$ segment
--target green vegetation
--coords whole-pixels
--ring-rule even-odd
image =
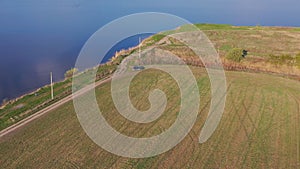
[[[152,40],[156,42],[160,41],[161,39],[165,37],[165,35],[161,34],[156,34],[152,36],[151,39]]]
[[[228,45],[223,45],[218,49],[226,52],[229,52],[232,48],[232,46]]]
[[[204,144],[198,144],[198,137],[207,115],[210,104],[210,82],[204,69],[191,67],[199,85],[201,100],[198,119],[192,130],[183,141],[170,151],[151,158],[139,159],[130,159],[117,156],[103,150],[90,140],[84,132],[77,119],[71,102],[46,115],[25,127],[14,134],[0,140],[0,168],[112,168],[225,168],[229,166],[235,168],[299,168],[299,156],[300,116],[299,112],[300,88],[299,82],[269,75],[237,72],[226,72],[228,87],[228,92],[225,111],[219,126],[211,138]],[[130,136],[139,137],[147,137],[158,134],[173,124],[179,109],[179,91],[175,81],[169,75],[157,70],[150,70],[141,73],[133,79],[130,89],[131,101],[138,110],[147,110],[150,106],[147,93],[156,88],[163,90],[166,94],[168,102],[165,112],[158,120],[148,124],[140,124],[129,121],[119,114],[114,106],[111,96],[110,83],[99,86],[96,90],[97,100],[105,118],[115,129]]]
[[[255,27],[247,26],[233,26],[229,25],[207,24],[195,24],[199,29],[203,31],[212,42],[215,46],[215,48],[220,50],[220,55],[225,58],[227,52],[234,48],[239,48],[246,49],[251,53],[251,57],[258,57],[267,60],[271,54],[274,55],[283,55],[288,54],[293,56],[299,53],[300,40],[299,37],[300,35],[298,31],[293,31],[300,28],[276,27],[265,27],[259,26]],[[154,35],[146,41],[151,45],[163,39],[164,35],[158,34],[159,35]],[[177,32],[188,31],[189,26],[184,25],[175,30]],[[164,34],[175,32],[174,30],[172,31],[167,31]]]
[[[33,92],[15,100],[9,101],[4,108],[0,109],[0,130],[1,130],[31,115],[61,99],[71,94],[72,92],[72,79],[69,78],[62,81],[54,84],[54,100],[51,100],[50,91],[50,86],[45,86]],[[101,65],[98,69],[96,77],[96,81],[97,81],[109,75],[116,70],[116,65]],[[88,71],[84,73],[89,73]]]
[[[291,30],[296,31],[300,31],[300,28],[294,28]]]
[[[245,26],[234,26],[227,24],[209,24],[205,23],[207,24],[195,24],[195,26],[201,30],[249,30],[250,28],[251,27]]]
[[[66,79],[74,77],[72,76],[76,74],[77,72],[78,74],[78,69],[74,68],[69,69],[71,70],[66,71],[66,74],[65,72],[64,76]]]
[[[295,64],[300,70],[300,53],[296,55],[295,58]]]
[[[240,61],[244,58],[243,55],[243,49],[239,48],[233,48],[233,49],[229,51],[230,52],[226,55],[226,59],[231,60],[235,62],[242,62]]]
[[[296,55],[299,53],[300,39],[300,32],[294,30],[299,28],[286,27],[244,26],[221,25],[213,24],[194,24],[201,30],[202,30],[216,48],[219,55],[222,59],[224,68],[228,70],[250,71],[255,72],[268,72],[291,78],[299,79],[300,75],[300,68],[298,64]],[[203,64],[199,58],[190,48],[183,44],[174,40],[170,37],[159,39],[159,44],[153,40],[149,43],[161,49],[169,51],[181,58],[188,64],[193,65],[203,66]],[[246,49],[249,53],[241,63],[239,56],[235,59],[239,64],[231,62],[226,62],[225,59],[234,48]],[[163,32],[167,34],[187,31],[186,32],[190,31],[190,25],[184,25],[174,30]],[[292,60],[288,60],[289,56],[296,57]]]
[[[280,55],[278,56],[274,55],[270,55],[270,62],[277,66],[282,65],[295,66],[299,66],[299,62],[300,62],[299,58],[300,56],[298,55],[297,55],[294,57],[288,54],[284,54],[286,55]]]
[[[150,38],[146,39],[144,43],[146,43],[142,46],[151,46],[158,42],[166,36],[165,34],[154,34],[156,35],[152,35]]]
[[[47,106],[53,102],[50,97],[50,86],[45,86],[34,92],[30,94],[26,95],[21,98],[17,99],[17,101],[9,101],[12,103],[8,103],[3,109],[0,109],[0,130],[5,128],[13,124],[34,113],[40,110],[44,107]],[[60,83],[58,83],[54,84],[54,89],[55,98],[59,98],[64,97],[66,92],[71,92],[67,89],[69,85],[70,84],[71,84],[69,80],[67,80]]]
[[[270,62],[277,66],[279,65],[283,65],[294,66],[292,65],[296,64],[296,59],[297,61],[296,57],[291,56],[291,55],[286,54],[284,55],[280,55],[278,56],[274,55],[270,55]]]

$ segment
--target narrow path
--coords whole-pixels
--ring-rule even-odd
[[[111,76],[107,78],[102,80],[95,83],[96,84],[91,84],[80,90],[75,93],[72,94],[45,108],[20,121],[15,124],[14,124],[7,128],[0,131],[0,138],[22,127],[26,125],[36,119],[57,108],[70,101],[74,98],[86,93],[87,92],[93,89],[93,88],[105,83],[111,80]]]

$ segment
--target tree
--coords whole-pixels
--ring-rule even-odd
[[[237,62],[241,62],[241,61],[244,57],[243,58],[244,52],[243,52],[244,50],[240,48],[235,48],[231,49],[228,53],[227,52],[226,59],[231,60]]]
[[[67,71],[66,72],[64,75],[66,79],[70,78],[79,71],[77,70],[79,69],[73,68]]]

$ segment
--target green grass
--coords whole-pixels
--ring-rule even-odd
[[[8,104],[5,108],[0,110],[0,130],[26,117],[31,114],[31,110],[33,112],[39,109],[40,108],[36,107],[44,103],[46,104],[51,101],[50,94],[50,86],[46,86],[41,88],[35,92],[31,94],[26,95],[12,104]],[[59,97],[70,89],[66,89],[69,88],[70,80],[67,80],[62,82],[54,84],[54,93],[56,97]]]
[[[210,40],[219,51],[220,56],[224,57],[232,48],[240,48],[244,49],[248,51],[250,60],[249,61],[253,58],[260,58],[268,62],[269,56],[272,55],[280,56],[281,55],[289,55],[294,56],[300,52],[299,45],[300,47],[300,39],[299,28],[287,27],[275,27],[253,26],[235,26],[223,24],[195,24],[196,27],[203,31]],[[160,34],[154,35],[147,40],[146,41],[147,46],[152,45],[162,40],[166,36],[164,35],[180,32],[186,32],[196,29],[188,25],[183,25],[175,30],[167,31]],[[170,44],[164,43],[159,46],[162,47],[169,47],[171,52],[179,53],[183,50],[181,44],[172,43]],[[185,57],[185,53],[181,53],[180,57]],[[251,62],[248,64],[256,64]]]
[[[120,157],[107,152],[92,142],[83,131],[77,119],[71,102],[46,115],[13,134],[4,138],[0,142],[0,168],[74,168],[78,167],[87,168],[218,168],[300,168],[297,150],[299,151],[300,121],[299,107],[300,101],[300,82],[269,75],[235,72],[226,72],[228,87],[228,93],[225,111],[219,126],[211,138],[204,144],[198,144],[198,137],[207,115],[210,103],[210,82],[204,70],[191,67],[199,85],[201,100],[198,117],[195,125],[187,137],[173,149],[156,157],[141,159],[132,159]],[[113,105],[110,90],[110,83],[106,83],[96,89],[97,100],[105,118],[115,129],[130,136],[141,137],[148,137],[160,133],[162,129],[168,128],[174,121],[179,108],[179,98],[178,87],[170,76],[160,71],[148,70],[135,77],[131,84],[130,91],[131,100],[135,107],[141,110],[149,109],[148,92],[158,87],[167,94],[168,102],[165,113],[157,120],[148,124],[138,124],[129,121],[119,114]]]
[[[269,72],[274,72],[280,74],[285,74],[289,76],[300,76],[300,68],[295,60],[287,62],[279,59],[280,64],[274,64],[274,59],[269,58],[274,55],[277,59],[281,56],[290,56],[294,58],[298,54],[300,53],[300,32],[295,30],[300,28],[286,27],[243,26],[220,25],[216,24],[194,24],[207,36],[214,46],[219,55],[223,60],[223,64],[228,67],[237,66],[243,67],[251,70]],[[198,57],[191,49],[179,42],[173,40],[169,37],[162,40],[160,38],[160,44],[155,44],[158,48],[169,51],[190,63],[194,63],[201,62]],[[237,65],[224,58],[234,48],[240,48],[248,51],[247,57]],[[191,29],[191,25],[184,25],[175,30],[167,31],[166,34],[180,32],[184,32],[188,35]],[[152,39],[151,44],[156,43]]]
[[[147,44],[143,46],[150,46],[158,42],[166,36],[165,34],[154,34],[156,35],[152,35],[150,38],[146,39],[145,44]]]
[[[22,97],[8,104],[2,109],[0,109],[0,130],[12,125],[25,118],[48,106],[72,93],[72,86],[71,88],[72,83],[71,79],[66,79],[62,81],[54,84],[54,100],[51,100],[50,91],[50,86],[45,86],[35,91],[30,94],[25,95]],[[104,65],[99,67],[96,79],[98,80],[110,74],[115,70],[116,66],[114,65]],[[90,73],[89,71],[85,73]]]
[[[300,28],[292,28],[292,31],[300,31]]]
[[[246,26],[235,26],[227,24],[209,24],[206,23],[202,24],[195,24],[195,26],[201,30],[248,30],[252,27]]]

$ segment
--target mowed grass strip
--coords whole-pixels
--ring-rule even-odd
[[[296,133],[300,133],[299,123],[299,109],[300,87],[299,82],[269,75],[237,72],[226,72],[228,92],[225,111],[220,124],[211,138],[204,144],[198,144],[198,136],[206,119],[210,104],[210,82],[204,69],[191,67],[199,85],[201,100],[197,121],[189,135],[179,144],[168,152],[151,158],[139,159],[132,159],[116,156],[104,150],[91,141],[81,128],[71,102],[46,115],[14,133],[0,140],[0,168],[295,168],[299,167],[299,137]],[[151,90],[158,88],[165,92],[168,100],[166,111],[159,119],[147,124],[139,124],[127,120],[119,114],[114,106],[111,96],[110,83],[104,84],[96,89],[97,100],[105,118],[115,129],[131,137],[148,137],[159,134],[170,127],[176,119],[180,104],[178,86],[172,78],[167,74],[157,70],[148,70],[141,73],[135,77],[130,86],[130,95],[133,105],[140,110],[147,110],[150,106],[148,99],[148,95]],[[151,146],[146,148],[151,150]]]

